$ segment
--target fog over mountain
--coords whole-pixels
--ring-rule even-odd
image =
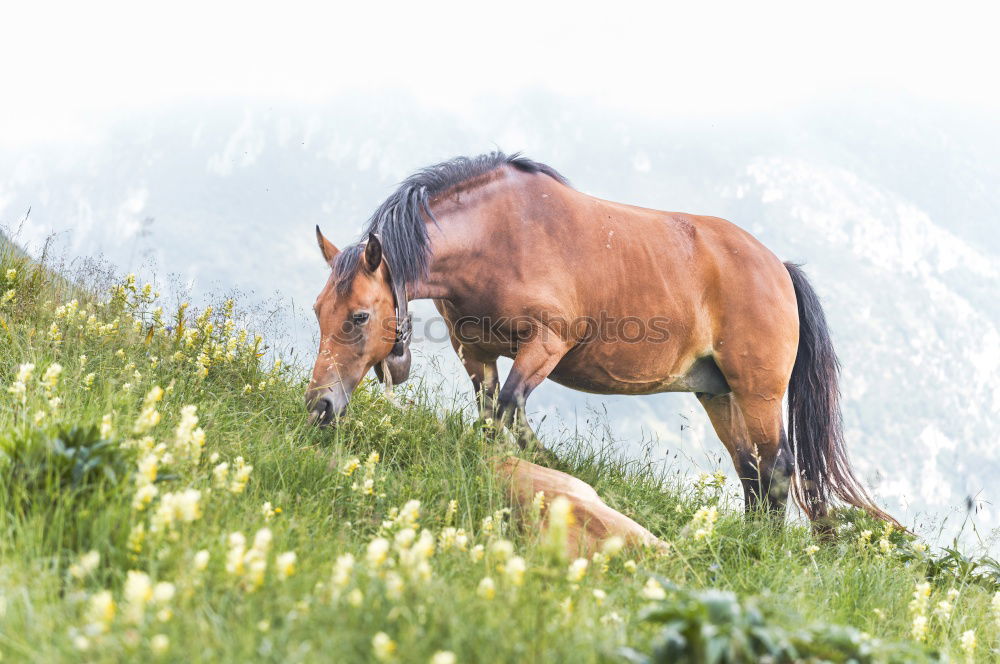
[[[848,445],[858,469],[890,511],[927,532],[948,517],[939,541],[951,537],[963,523],[967,498],[973,502],[972,520],[985,540],[1000,524],[1000,218],[1000,122],[947,107],[868,97],[800,107],[776,114],[649,117],[625,114],[585,100],[528,92],[517,99],[485,100],[461,113],[427,109],[405,95],[355,95],[322,105],[280,107],[251,100],[183,105],[109,118],[81,140],[24,146],[0,153],[0,224],[18,232],[18,241],[36,253],[51,232],[70,257],[103,254],[120,267],[190,279],[195,294],[235,288],[296,303],[300,310],[284,319],[288,341],[310,362],[315,326],[307,312],[326,275],[311,230],[317,223],[338,246],[353,242],[369,214],[404,176],[419,167],[459,154],[519,150],[562,171],[578,189],[605,198],[655,208],[723,216],[753,233],[782,259],[802,262],[824,302],[844,369],[843,391]],[[605,424],[621,450],[686,467],[705,467],[726,454],[693,396],[591,397],[546,382],[528,402],[533,417],[551,435]],[[430,381],[467,396],[467,381],[436,325],[419,329],[439,339],[421,344],[418,370]],[[424,322],[434,313],[428,302],[415,309]],[[980,539],[967,524],[962,539],[976,545]]]

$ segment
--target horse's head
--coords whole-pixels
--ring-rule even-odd
[[[316,228],[317,238],[323,257],[333,270],[314,307],[320,328],[320,345],[311,380],[305,396],[311,422],[325,426],[345,412],[352,393],[370,368],[383,362],[390,355],[397,340],[397,317],[389,269],[383,258],[382,246],[377,236],[371,234],[365,244],[340,251]],[[405,354],[406,368],[408,373],[409,355],[408,349]],[[392,378],[399,378],[394,370]]]

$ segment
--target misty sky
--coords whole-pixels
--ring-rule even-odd
[[[911,2],[633,3],[610,4],[515,2],[496,3],[440,2],[320,3],[181,2],[155,6],[135,2],[7,3],[0,29],[0,146],[62,139],[93,140],[102,111],[147,108],[185,100],[250,96],[287,102],[318,102],[347,91],[406,90],[423,104],[461,112],[478,96],[497,98],[525,88],[600,100],[605,105],[653,115],[668,113],[716,115],[779,110],[793,104],[875,90],[984,109],[1000,108],[1000,86],[994,85],[1000,50],[987,4],[950,3],[923,9]]]

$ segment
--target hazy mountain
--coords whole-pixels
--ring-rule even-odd
[[[460,114],[418,108],[405,96],[357,97],[315,108],[276,108],[253,102],[181,107],[114,118],[74,144],[49,144],[0,154],[0,221],[14,229],[31,207],[18,239],[35,250],[54,229],[72,256],[102,252],[122,267],[153,265],[160,275],[174,273],[193,280],[195,290],[239,288],[261,298],[275,292],[302,305],[310,305],[325,276],[311,230],[317,222],[338,245],[352,241],[369,214],[398,181],[413,169],[448,157],[494,149],[521,150],[560,169],[581,191],[650,207],[722,215],[750,230],[784,259],[802,261],[824,300],[844,367],[845,415],[853,458],[880,498],[908,520],[926,513],[936,522],[955,509],[946,532],[960,524],[967,495],[976,498],[976,525],[985,530],[1000,526],[1000,332],[1000,234],[996,233],[1000,197],[1000,130],[993,119],[925,105],[871,100],[801,107],[776,116],[634,117],[573,99],[529,93],[516,100],[491,100]],[[679,453],[702,465],[724,453],[693,397],[685,394],[623,399],[588,397],[546,383],[529,403],[547,431],[591,427],[606,407],[611,436],[628,451],[661,459]],[[440,366],[446,390],[467,389],[456,360],[429,341],[423,359]],[[289,339],[308,356],[314,323],[304,315],[286,317]],[[416,311],[426,319],[434,310],[425,304]]]

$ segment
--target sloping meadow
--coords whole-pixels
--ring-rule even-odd
[[[841,515],[836,537],[820,541],[807,528],[744,515],[722,475],[704,475],[682,486],[635,462],[588,451],[575,440],[560,447],[560,468],[594,485],[603,498],[671,544],[668,553],[626,549],[613,538],[592,556],[576,558],[537,533],[548,504],[540,494],[531,513],[510,514],[505,488],[492,471],[498,442],[466,413],[444,410],[416,381],[387,400],[374,383],[363,384],[340,426],[322,431],[306,424],[302,372],[274,357],[265,339],[246,329],[233,300],[200,311],[161,302],[155,289],[129,276],[107,287],[73,283],[3,243],[0,252],[0,652],[4,661],[401,661],[411,662],[545,661],[940,661],[991,661],[1000,646],[1000,572],[994,560],[967,558],[957,551],[932,552],[912,537],[850,511]]]

